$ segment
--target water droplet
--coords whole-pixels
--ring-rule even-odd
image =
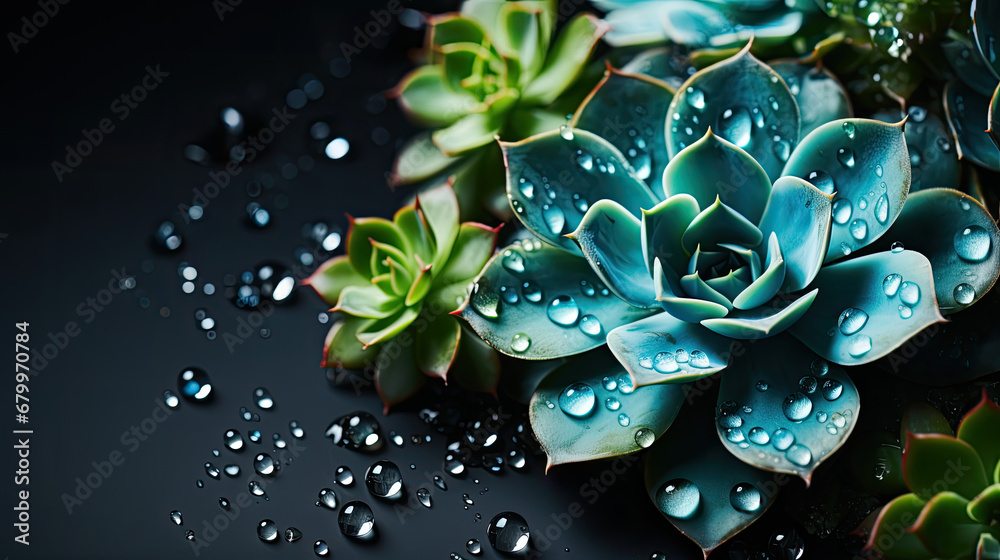
[[[856,128],[852,122],[848,121],[842,124],[842,128],[845,133],[849,139],[853,140],[855,138]]]
[[[630,422],[630,418],[627,414],[623,413],[620,413],[618,417],[618,422],[620,426],[625,427],[629,426]]]
[[[921,294],[919,285],[913,282],[905,281],[900,286],[899,293],[901,302],[904,304],[912,307],[920,301]]]
[[[710,367],[710,360],[707,354],[700,350],[695,350],[690,353],[690,366],[697,368],[706,368]]]
[[[889,205],[887,194],[882,194],[876,202],[874,210],[876,219],[879,223],[885,225],[888,219]]]
[[[839,148],[837,155],[837,159],[844,167],[851,168],[855,165],[855,160],[854,153],[851,149],[847,148]]]
[[[432,480],[436,487],[442,490],[447,491],[447,485],[443,478],[438,475],[434,475]]]
[[[466,544],[466,550],[471,554],[476,555],[480,555],[482,551],[481,542],[477,539],[473,538],[468,540]]]
[[[453,454],[448,454],[445,458],[443,466],[447,472],[453,476],[458,477],[463,476],[467,467],[461,459]]]
[[[751,140],[752,124],[750,113],[745,107],[738,106],[731,109],[725,110],[720,117],[718,127],[721,136],[741,148],[748,146]]]
[[[814,393],[818,385],[816,378],[811,376],[803,376],[799,381],[799,387],[801,392],[809,394]]]
[[[663,373],[671,373],[679,370],[679,366],[677,365],[675,355],[670,352],[661,352],[656,354],[652,361],[653,368],[658,372]]]
[[[761,505],[761,494],[754,486],[748,483],[739,483],[732,488],[730,494],[730,502],[733,508],[739,511],[749,513],[753,513],[759,510]]]
[[[189,401],[199,403],[207,402],[212,397],[212,384],[207,372],[199,368],[192,367],[184,370],[178,375],[178,388],[182,396]]]
[[[599,336],[603,332],[603,327],[596,316],[587,314],[580,319],[579,328],[584,334],[595,337]]]
[[[547,314],[550,320],[558,325],[565,326],[571,326],[575,324],[579,318],[580,312],[578,305],[572,297],[564,295],[555,298],[550,302],[547,310]]]
[[[784,560],[799,560],[803,558],[804,550],[804,541],[794,530],[789,532],[778,531],[773,534],[768,546],[772,558]]]
[[[229,501],[224,497],[220,497],[219,500],[219,504],[221,508],[228,511],[231,509],[231,505]]]
[[[876,165],[875,170],[875,172],[876,176],[881,178],[883,175],[883,169],[881,165]]]
[[[768,383],[763,380],[759,380],[756,384],[756,388],[759,392],[763,392],[767,391],[768,387]]]
[[[251,494],[268,499],[266,494],[262,485],[259,481],[253,480],[248,483],[248,489]]]
[[[522,286],[522,291],[525,299],[533,303],[537,303],[541,301],[543,295],[541,290],[538,286],[531,282],[524,282]]]
[[[855,334],[864,328],[869,318],[868,314],[864,311],[860,309],[851,307],[844,310],[840,315],[838,321],[838,325],[842,334],[847,335]]]
[[[858,335],[848,341],[848,353],[853,357],[857,358],[866,355],[872,348],[872,339],[865,335]]]
[[[836,412],[831,415],[830,421],[837,427],[840,428],[844,428],[847,422],[846,418],[842,413]]]
[[[416,496],[418,500],[424,507],[428,508],[432,508],[432,501],[431,494],[429,490],[425,488],[419,488],[416,492]]]
[[[792,150],[791,144],[787,141],[783,140],[779,140],[773,144],[772,149],[775,156],[782,162],[787,162]]]
[[[212,478],[217,480],[220,476],[220,470],[210,462],[206,462],[204,466],[206,473]]]
[[[697,88],[689,87],[687,89],[685,98],[688,105],[695,109],[700,110],[704,109],[705,105],[705,96],[703,91]]]
[[[174,524],[179,525],[183,525],[182,515],[181,511],[176,510],[172,510],[169,515],[170,519]]]
[[[528,350],[531,342],[530,338],[524,333],[517,333],[512,337],[511,346],[511,350],[517,353],[522,353]]]
[[[462,496],[463,502],[468,505],[474,505],[474,502],[468,493],[463,493]]]
[[[783,402],[782,407],[785,417],[794,422],[799,422],[805,419],[811,414],[812,408],[812,402],[807,396],[800,392],[796,392],[787,396]]]
[[[523,450],[517,448],[512,450],[508,453],[507,462],[508,465],[515,470],[523,470],[526,466],[526,456]]]
[[[265,519],[260,521],[257,527],[257,534],[261,541],[268,542],[273,542],[277,540],[278,536],[278,528],[276,523],[269,519]]]
[[[617,377],[618,391],[623,394],[631,394],[635,389],[632,379],[630,375],[626,373],[627,374],[622,374]]]
[[[843,387],[842,383],[834,379],[826,379],[823,384],[821,391],[824,398],[828,401],[835,401],[843,394]]]
[[[314,552],[316,556],[324,557],[329,554],[329,547],[325,541],[321,540],[314,541]]]
[[[909,319],[912,315],[912,308],[907,306],[901,305],[898,308],[900,318],[905,319]]]
[[[771,442],[774,448],[780,451],[786,450],[794,443],[795,439],[794,435],[788,430],[784,428],[777,428],[772,435]]]
[[[301,531],[294,527],[288,527],[284,532],[284,538],[286,542],[295,542],[301,539],[302,535]]]
[[[318,504],[331,509],[335,509],[337,505],[336,495],[333,489],[323,488],[318,492]]]
[[[888,297],[894,297],[899,290],[902,279],[902,275],[895,273],[893,273],[886,276],[883,280],[882,286],[884,294]]]
[[[694,483],[686,479],[678,478],[667,482],[659,488],[655,494],[655,501],[659,510],[668,516],[680,519],[688,519],[694,516],[700,506],[700,491]]]
[[[258,387],[253,392],[253,399],[258,407],[265,410],[270,409],[274,406],[274,402],[270,392],[265,387]]]
[[[239,451],[243,449],[244,445],[244,440],[238,431],[234,430],[227,430],[224,435],[224,443],[227,448],[233,451]]]
[[[525,552],[529,546],[530,534],[528,525],[525,519],[517,513],[507,511],[500,513],[493,517],[487,529],[487,534],[490,544],[499,552],[506,554],[513,554]]]
[[[507,270],[516,274],[522,273],[525,271],[524,260],[523,256],[519,252],[509,249],[504,251],[503,255],[502,264]]]
[[[164,403],[170,408],[176,408],[179,404],[179,400],[177,396],[173,393],[168,390],[163,393]]]
[[[335,471],[335,480],[337,484],[347,487],[353,486],[354,482],[353,472],[346,466],[340,466]]]
[[[770,437],[766,430],[761,427],[753,427],[749,432],[747,438],[752,442],[759,445],[767,445],[770,441]]]
[[[561,410],[566,414],[575,418],[585,418],[593,412],[596,400],[595,394],[593,390],[589,385],[582,383],[573,383],[565,388],[559,396],[558,400]]]
[[[643,427],[635,431],[635,442],[642,448],[647,448],[651,446],[655,439],[655,435],[651,429]]]
[[[743,425],[743,419],[738,413],[738,404],[734,401],[726,401],[720,405],[717,421],[720,427],[727,428],[737,428]]]
[[[565,226],[566,220],[564,212],[559,206],[553,205],[545,205],[543,208],[542,215],[551,233],[557,235],[561,234]]]
[[[611,376],[605,376],[602,380],[602,386],[608,391],[613,391],[617,389],[617,381],[615,377]]]
[[[278,469],[278,465],[268,453],[261,453],[256,455],[253,462],[254,469],[259,475],[270,476],[275,474]]]
[[[611,411],[618,411],[621,405],[620,401],[616,398],[612,397],[605,398],[605,405],[607,409]]]
[[[832,204],[832,217],[834,222],[841,225],[845,224],[851,217],[853,210],[851,202],[843,198],[839,198]]]
[[[402,495],[403,483],[401,472],[396,464],[387,460],[382,460],[374,463],[367,470],[365,476],[365,484],[369,492],[377,498],[393,500],[399,499]]]
[[[970,225],[958,231],[954,237],[954,244],[955,250],[959,257],[966,261],[975,262],[984,261],[989,254],[991,249],[991,240],[989,234],[983,227],[976,225]]]
[[[528,199],[532,199],[534,194],[534,184],[524,178],[519,179],[520,184],[519,189],[521,193],[524,197]]]
[[[847,244],[846,242],[841,242],[840,247],[842,254],[846,256],[851,254],[852,250],[851,249]]]
[[[857,240],[862,240],[866,238],[868,233],[868,227],[867,222],[863,219],[856,219],[851,222],[849,229],[852,236]]]
[[[357,411],[335,419],[326,429],[325,435],[331,438],[336,445],[354,450],[373,451],[380,449],[383,444],[383,440],[381,427],[373,415],[363,411]]]
[[[283,449],[287,447],[286,442],[282,438],[280,434],[276,433],[272,436],[274,447],[277,449]]]
[[[803,467],[807,466],[812,460],[812,454],[809,448],[801,444],[794,444],[787,450],[785,455],[788,460],[794,464]]]
[[[820,170],[816,170],[807,174],[806,180],[812,184],[817,188],[827,194],[833,194],[835,189],[834,181],[828,173]]]
[[[232,478],[238,477],[240,473],[240,466],[233,464],[229,464],[224,467],[224,471],[226,475]]]
[[[577,150],[576,162],[580,167],[586,171],[592,171],[594,164],[594,159],[592,155],[587,152],[582,150]]]
[[[829,364],[824,360],[819,358],[810,363],[810,369],[813,374],[820,377],[824,376],[828,373],[829,369]]]
[[[375,527],[375,519],[371,508],[365,503],[361,501],[351,501],[344,505],[338,516],[338,524],[342,533],[347,537],[363,539],[371,535]]]
[[[960,304],[967,305],[972,303],[976,296],[975,289],[970,285],[966,283],[961,283],[955,287],[953,294],[956,301]]]
[[[863,196],[860,196],[857,202],[859,210],[865,210],[867,207],[868,203],[867,199]]]

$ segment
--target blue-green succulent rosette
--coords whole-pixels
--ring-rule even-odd
[[[708,552],[762,515],[775,496],[760,487],[771,477],[758,469],[796,474],[808,483],[815,467],[847,440],[860,407],[858,391],[843,367],[878,361],[948,314],[970,307],[991,288],[1000,271],[1000,231],[980,202],[956,190],[928,188],[910,195],[910,160],[904,136],[905,120],[894,124],[852,117],[849,104],[810,101],[808,88],[788,88],[796,62],[767,65],[750,55],[749,47],[695,74],[675,90],[657,79],[610,70],[564,129],[502,145],[507,169],[507,193],[516,216],[535,237],[504,248],[484,267],[461,314],[482,338],[503,353],[532,361],[574,356],[607,344],[610,352],[590,352],[553,369],[538,385],[529,406],[533,428],[552,465],[617,455],[649,447],[646,474],[648,493],[667,518]],[[715,418],[666,432],[686,400],[696,400],[705,382],[693,383],[722,370]],[[820,73],[812,79],[844,95],[834,77]],[[722,445],[707,445],[713,429]]]

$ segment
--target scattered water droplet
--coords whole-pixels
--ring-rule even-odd
[[[534,184],[524,178],[520,178],[520,184],[519,189],[521,193],[524,197],[528,199],[532,199],[534,194]]]
[[[471,554],[476,555],[480,555],[482,551],[481,542],[477,539],[473,538],[468,540],[466,544],[466,550]]]
[[[564,229],[566,221],[565,215],[563,211],[559,206],[553,205],[545,205],[543,208],[542,215],[551,233],[555,235],[558,235],[562,233]]]
[[[337,501],[335,491],[329,488],[322,488],[318,494],[318,504],[331,509],[336,509],[337,505]]]
[[[834,222],[840,225],[846,224],[852,215],[853,209],[851,202],[843,198],[839,198],[832,204],[832,217]]]
[[[620,426],[625,427],[629,426],[630,422],[630,418],[627,414],[623,413],[620,413],[618,417],[618,422]]]
[[[842,124],[842,128],[845,133],[849,139],[853,140],[855,138],[856,128],[853,122],[847,121]]]
[[[844,310],[840,315],[838,321],[838,325],[842,334],[847,335],[855,334],[864,328],[869,318],[868,314],[864,311],[860,309],[851,307]]]
[[[675,355],[671,352],[661,352],[656,354],[652,361],[653,368],[658,372],[663,373],[671,373],[679,370],[679,366],[677,365]]]
[[[531,342],[530,338],[524,333],[518,333],[513,336],[511,343],[511,350],[517,353],[523,353],[529,349]]]
[[[445,456],[444,465],[445,470],[451,475],[457,477],[463,476],[466,470],[466,466],[461,459],[453,454],[449,454]]]
[[[560,126],[560,136],[565,140],[574,140],[574,133],[572,128],[566,124]]]
[[[860,241],[866,238],[868,234],[868,223],[863,219],[854,219],[849,226],[849,230],[853,238]]]
[[[955,250],[959,257],[966,261],[975,262],[980,262],[986,259],[990,252],[991,248],[991,240],[989,234],[983,227],[976,225],[970,225],[958,231],[954,237],[954,244]]]
[[[976,296],[974,287],[966,283],[961,283],[955,287],[953,294],[956,301],[960,304],[967,305],[973,302]]]
[[[635,389],[632,379],[630,375],[626,373],[627,374],[620,374],[617,378],[618,391],[623,394],[631,394]]]
[[[274,406],[274,402],[270,392],[264,387],[258,387],[253,392],[253,399],[258,407],[265,410],[270,409]]]
[[[561,295],[550,301],[547,311],[548,318],[555,324],[563,326],[571,326],[576,323],[580,315],[579,307],[573,298],[565,295]]]
[[[809,448],[801,444],[793,444],[786,452],[785,457],[792,463],[802,467],[807,466],[812,460],[812,454]]]
[[[177,396],[173,393],[168,390],[163,393],[164,403],[170,408],[176,408],[179,404],[179,400]]]
[[[561,410],[566,414],[575,418],[584,418],[590,415],[594,409],[596,398],[594,391],[589,385],[582,383],[573,383],[565,388],[559,396],[558,400]]]
[[[867,354],[872,348],[872,339],[865,335],[858,335],[848,341],[848,351],[851,356],[857,358]]]
[[[362,411],[357,411],[335,419],[326,429],[325,435],[331,438],[336,445],[354,450],[367,451],[374,451],[380,449],[383,444],[383,436],[381,427],[376,418],[369,413]]]
[[[425,488],[419,488],[416,492],[416,496],[418,500],[424,507],[428,508],[432,508],[432,501],[431,494],[429,490]]]
[[[226,475],[232,478],[238,477],[240,473],[240,466],[233,464],[229,464],[224,467],[224,471]]]
[[[783,428],[777,428],[772,435],[771,442],[774,448],[780,451],[786,450],[794,443],[795,439],[794,435],[787,429]]]
[[[321,540],[316,540],[313,547],[315,555],[322,557],[328,556],[329,552],[329,547],[325,541]]]
[[[617,379],[612,376],[605,376],[602,380],[602,386],[608,391],[615,391],[617,388]]]
[[[763,380],[759,380],[756,384],[756,388],[759,392],[763,392],[767,391],[768,387],[768,383]]]
[[[295,542],[301,539],[302,535],[301,531],[294,527],[288,527],[284,532],[284,538],[286,542]]]
[[[438,475],[434,475],[432,480],[435,485],[440,489],[447,492],[447,485],[443,478]]]
[[[883,175],[883,169],[881,165],[876,165],[875,170],[875,172],[876,176],[881,178]]]
[[[335,480],[337,484],[347,487],[353,486],[354,482],[354,477],[352,471],[346,466],[340,466],[335,471]]]
[[[402,496],[403,482],[401,472],[396,464],[387,460],[380,460],[370,466],[367,470],[365,476],[365,483],[368,490],[373,496],[383,499],[396,500]]]
[[[790,420],[796,422],[800,422],[805,419],[811,414],[812,408],[812,402],[807,396],[800,392],[796,392],[787,396],[783,402],[782,407],[785,416]]]
[[[256,496],[265,498],[265,500],[268,499],[266,494],[262,485],[259,481],[253,480],[248,483],[248,489],[250,493]]]
[[[371,508],[365,503],[361,501],[351,501],[344,505],[338,516],[338,524],[342,533],[346,536],[353,538],[358,538],[362,539],[371,535],[375,527],[375,519]]]
[[[243,449],[244,445],[244,440],[238,431],[230,429],[226,431],[224,435],[224,443],[227,448],[233,451],[239,451]]]
[[[207,372],[199,368],[192,367],[184,370],[178,375],[178,388],[182,396],[189,401],[199,403],[207,402],[212,397],[212,384]]]
[[[835,190],[835,185],[831,176],[827,173],[821,170],[816,170],[807,174],[806,179],[817,188],[827,194],[833,194]]]
[[[268,542],[273,542],[277,540],[278,536],[278,528],[276,523],[269,519],[265,519],[260,521],[257,527],[257,534],[261,541]]]
[[[912,308],[907,306],[901,305],[898,308],[900,318],[905,319],[909,319],[912,315]]]
[[[772,149],[776,157],[782,162],[787,162],[790,156],[792,149],[791,144],[785,140],[779,140],[773,144]]]
[[[751,117],[749,111],[744,107],[739,106],[725,110],[720,117],[718,125],[718,129],[722,137],[739,147],[743,148],[749,145],[751,139],[752,125]]]
[[[879,223],[885,225],[888,219],[889,205],[887,194],[882,194],[876,202],[874,210],[876,219]]]
[[[621,405],[620,401],[616,398],[612,397],[605,398],[605,405],[608,410],[613,411],[617,411]]]
[[[523,256],[517,251],[508,249],[504,251],[503,255],[502,264],[507,270],[516,274],[522,273],[525,271],[524,260]]]
[[[759,510],[761,505],[761,494],[754,486],[748,483],[739,483],[732,488],[730,494],[730,502],[733,508],[739,511],[749,513],[753,513]]]
[[[522,286],[522,291],[525,299],[533,303],[537,303],[541,301],[542,297],[542,291],[538,286],[531,282],[524,282]]]
[[[269,454],[265,453],[261,453],[256,455],[253,462],[254,470],[259,474],[265,476],[270,476],[276,473],[278,468],[277,464]]]
[[[580,320],[579,329],[585,334],[595,337],[600,336],[604,328],[596,316],[588,314],[583,316]]]
[[[643,427],[635,431],[635,440],[638,445],[643,448],[647,448],[651,446],[655,439],[655,435],[651,429]]]
[[[851,168],[855,165],[855,160],[854,153],[851,149],[847,148],[841,148],[838,150],[837,159],[844,167]]]
[[[823,382],[821,393],[827,401],[835,401],[843,394],[843,387],[842,383],[834,379],[828,379]]]
[[[700,506],[700,491],[694,483],[686,479],[678,478],[667,482],[656,491],[655,501],[660,511],[669,516],[680,519],[688,519],[694,516]]]
[[[799,383],[799,387],[801,392],[809,394],[814,393],[818,385],[816,378],[811,376],[805,376],[800,379]]]
[[[688,105],[695,109],[700,110],[705,109],[705,96],[703,91],[693,87],[687,88],[685,98]]]
[[[905,281],[900,285],[899,293],[900,299],[902,303],[911,307],[917,304],[920,300],[921,293],[919,285],[913,282]]]
[[[893,273],[888,275],[883,279],[882,286],[884,294],[888,297],[893,297],[898,293],[902,280],[902,275],[895,273]]]
[[[181,511],[176,510],[172,510],[169,515],[170,519],[174,524],[179,525],[183,525],[182,515]]]
[[[592,155],[587,152],[582,150],[577,151],[576,161],[577,165],[581,168],[586,171],[592,171],[594,164],[594,159]]]
[[[752,442],[759,445],[767,445],[770,441],[770,437],[766,430],[761,427],[753,427],[749,432],[747,438]]]
[[[890,249],[892,253],[897,254],[905,250],[904,243],[896,241],[891,244]]]
[[[215,466],[211,462],[206,462],[204,466],[205,470],[209,477],[215,479],[219,479],[221,471]]]
[[[529,545],[530,537],[529,527],[525,519],[517,513],[507,511],[500,513],[493,517],[487,529],[487,534],[490,544],[499,552],[507,554],[520,553],[526,551]]]

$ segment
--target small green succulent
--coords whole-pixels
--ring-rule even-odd
[[[494,139],[518,140],[544,130],[556,129],[565,121],[566,109],[572,110],[596,80],[585,83],[583,89],[573,87],[583,73],[594,47],[608,26],[590,14],[581,14],[568,21],[557,37],[554,32],[559,16],[554,0],[505,1],[501,0],[465,0],[460,12],[430,17],[426,53],[427,64],[406,75],[395,91],[404,110],[417,122],[436,130],[416,136],[397,158],[391,181],[394,185],[421,181],[450,171],[457,173],[454,186],[463,204],[463,213],[470,204],[484,202],[493,209],[504,208],[502,182],[491,178],[503,176],[502,163]]]
[[[754,508],[741,509],[717,491],[731,476],[762,477],[754,468],[796,474],[808,483],[816,466],[841,446],[851,432],[860,404],[859,393],[843,367],[869,363],[889,354],[925,328],[973,304],[991,288],[1000,273],[1000,230],[979,202],[953,189],[927,189],[910,195],[910,160],[901,123],[852,118],[845,92],[831,75],[819,73],[787,86],[813,66],[794,61],[765,64],[751,56],[748,45],[738,53],[695,74],[675,90],[652,78],[612,70],[573,116],[572,125],[516,143],[501,143],[507,165],[507,192],[514,214],[535,237],[501,250],[480,274],[462,314],[476,332],[502,353],[537,361],[575,355],[607,344],[613,357],[587,355],[553,371],[539,384],[530,404],[532,426],[552,465],[618,455],[648,447],[669,428],[696,381],[722,370],[714,427],[719,447],[682,443],[705,428],[670,430],[663,445],[693,450],[682,460],[675,452],[653,453],[646,476],[650,495],[670,521],[709,551],[763,514],[771,498],[756,499]],[[682,514],[661,491],[678,477],[702,496],[702,513]]]
[[[473,389],[494,392],[499,368],[497,355],[474,336],[463,336],[460,322],[450,314],[464,301],[471,280],[493,254],[498,230],[478,223],[459,223],[457,199],[449,185],[443,185],[419,194],[415,204],[401,208],[391,221],[381,218],[352,219],[346,243],[347,254],[327,261],[306,281],[340,315],[327,335],[322,366],[362,369],[373,375],[376,387],[387,407],[409,397],[422,387],[428,375],[448,380],[450,374],[456,375],[460,384]],[[464,367],[452,368],[457,359],[469,362]]]
[[[909,493],[895,498],[881,509],[870,532],[867,548],[874,550],[887,560],[963,559],[994,560],[1000,557],[1000,415],[1000,408],[984,392],[981,402],[964,416],[955,435],[943,418],[927,427],[938,428],[931,433],[907,433],[905,450],[902,456],[902,470]]]

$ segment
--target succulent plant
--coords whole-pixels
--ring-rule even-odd
[[[387,408],[409,397],[422,387],[428,375],[448,380],[450,372],[461,385],[477,390],[494,392],[499,368],[498,356],[475,336],[462,336],[462,324],[450,314],[464,301],[469,283],[493,254],[498,230],[478,223],[459,223],[457,199],[449,185],[442,185],[419,194],[415,204],[401,208],[391,221],[381,218],[352,219],[346,242],[346,254],[325,262],[305,282],[333,307],[332,311],[341,313],[326,337],[322,366],[365,370],[372,378]],[[464,362],[464,367],[452,368],[455,361]]]
[[[952,189],[927,189],[910,195],[910,160],[904,137],[905,121],[894,124],[850,117],[850,104],[814,102],[815,89],[787,85],[800,69],[791,62],[767,66],[749,53],[749,46],[693,75],[675,91],[659,80],[611,70],[578,110],[569,126],[515,143],[501,143],[507,167],[507,190],[513,212],[535,237],[501,250],[484,268],[461,314],[479,335],[504,354],[531,360],[572,356],[607,344],[613,356],[600,352],[571,360],[542,379],[530,403],[532,426],[552,465],[623,454],[648,447],[668,429],[684,403],[700,390],[695,382],[722,370],[714,421],[670,431],[649,457],[646,480],[650,495],[670,521],[709,551],[760,516],[774,497],[753,483],[755,468],[795,474],[808,483],[816,466],[841,446],[850,433],[861,402],[856,388],[842,366],[865,364],[884,357],[921,330],[974,303],[990,289],[1000,273],[1000,229],[975,199]],[[753,508],[719,490],[738,474],[757,492]],[[693,432],[703,435],[713,425],[722,447],[687,444]],[[842,93],[834,77],[820,72],[811,80]],[[699,495],[692,511],[670,506]],[[676,454],[678,444],[691,452]]]
[[[943,417],[925,424],[921,433],[905,433],[905,450],[902,456],[902,470],[909,492],[894,499],[880,510],[869,534],[867,548],[875,551],[887,560],[907,559],[964,558],[983,560],[1000,558],[1000,438],[1000,408],[984,391],[981,402],[963,417],[956,434],[952,432]]]
[[[564,97],[568,97],[570,111],[594,84],[592,80],[574,97],[572,88],[584,71],[593,49],[608,26],[590,14],[579,14],[568,21],[558,35],[553,32],[560,17],[554,0],[501,1],[495,0],[465,0],[460,12],[430,17],[426,51],[427,63],[407,75],[394,91],[404,109],[415,121],[436,130],[416,136],[397,158],[391,182],[397,184],[421,181],[451,171],[456,173],[454,186],[465,208],[468,204],[483,201],[495,208],[504,208],[502,183],[490,177],[502,177],[502,165],[494,137],[517,140],[544,130],[555,129],[565,121]]]

